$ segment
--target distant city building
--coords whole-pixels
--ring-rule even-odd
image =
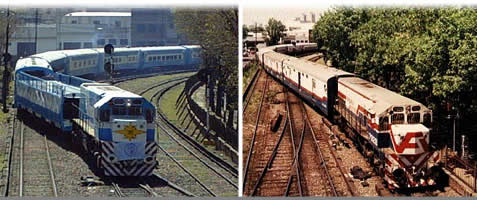
[[[12,38],[9,43],[9,53],[14,56],[20,57],[24,57],[38,53],[52,50],[56,50],[56,24],[38,24],[38,27],[31,23],[23,25],[17,26],[15,32],[12,36]],[[37,30],[37,44],[35,44],[35,30]]]
[[[185,44],[184,37],[178,35],[176,29],[174,21],[174,17],[171,9],[165,8],[159,9],[132,9],[131,14],[131,36],[132,40],[130,45],[134,47],[139,46],[159,46],[172,45]]]
[[[25,57],[34,54],[57,49],[56,43],[57,27],[56,25],[61,16],[68,12],[74,11],[74,9],[43,8],[42,8],[29,8],[25,9],[17,9],[13,11],[16,19],[16,26],[9,42],[9,53],[16,58],[21,57]]]
[[[248,47],[252,47],[256,46],[261,43],[265,43],[265,36],[261,33],[259,33],[249,32],[247,36],[243,41],[245,45],[243,46]]]
[[[61,20],[61,22],[58,26],[58,44],[59,49],[99,48],[103,48],[105,44],[112,44],[116,47],[123,47],[130,46],[131,42],[131,12],[73,12],[65,15]]]
[[[102,48],[106,44],[112,44],[116,47],[137,46],[159,46],[188,44],[184,36],[177,33],[174,21],[174,16],[172,10],[167,8],[159,9],[132,9],[122,8],[118,9],[96,8],[30,8],[26,9],[18,9],[14,11],[17,21],[15,31],[9,42],[9,51],[15,58],[24,57],[47,51],[67,49],[92,48]]]

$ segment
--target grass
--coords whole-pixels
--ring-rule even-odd
[[[246,88],[251,80],[252,80],[253,76],[255,73],[259,68],[259,64],[255,62],[253,62],[249,64],[249,68],[243,72],[243,90],[244,92]]]
[[[194,75],[197,72],[189,72],[187,73],[183,73],[167,75],[162,75],[145,78],[136,79],[132,81],[127,81],[117,84],[117,86],[123,89],[130,91],[138,92],[146,88],[145,87],[145,86],[152,85],[155,83],[161,82],[163,81],[181,77]]]
[[[176,103],[180,95],[184,88],[185,84],[180,84],[180,85],[171,89],[166,93],[165,93],[160,102],[160,108],[169,120],[175,124],[178,124],[177,120],[178,120],[176,105]]]

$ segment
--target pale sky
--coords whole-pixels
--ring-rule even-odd
[[[247,25],[251,25],[256,23],[265,25],[268,21],[269,18],[274,18],[281,21],[288,27],[290,23],[295,24],[299,22],[294,22],[295,17],[300,17],[300,19],[303,19],[303,13],[307,14],[307,21],[311,21],[311,14],[309,13],[314,13],[316,15],[316,19],[318,19],[320,14],[329,9],[332,5],[325,5],[319,6],[315,6],[317,7],[305,6],[301,8],[297,7],[276,7],[272,8],[258,7],[243,7],[243,24]]]

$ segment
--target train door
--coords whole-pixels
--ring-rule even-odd
[[[327,100],[328,98],[327,106],[327,114],[329,119],[332,120],[334,112],[333,114],[334,107],[336,100],[338,92],[338,77],[336,76],[329,79],[328,78],[327,85]]]
[[[301,72],[298,72],[298,90],[301,91]]]

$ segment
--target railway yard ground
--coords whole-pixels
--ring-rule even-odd
[[[20,190],[23,196],[55,196],[54,190],[58,197],[109,197],[122,196],[137,197],[170,196],[237,196],[237,175],[216,163],[183,139],[162,121],[157,121],[158,126],[156,130],[158,143],[163,151],[158,151],[157,158],[159,165],[154,171],[154,176],[148,178],[116,179],[101,176],[97,171],[92,161],[77,145],[72,145],[69,137],[56,129],[52,129],[50,124],[44,122],[36,123],[40,119],[28,113],[11,108],[8,114],[0,113],[0,142],[0,154],[2,174],[0,182],[0,192],[9,196],[20,196]],[[160,103],[161,112],[180,129],[186,132],[195,130],[194,124],[187,125],[188,119],[177,120],[178,108],[176,104],[184,86],[184,81],[196,72],[189,72],[134,79],[120,82],[116,86],[143,96],[154,104]],[[216,154],[218,158],[236,168],[238,167],[226,156],[209,145],[200,144],[200,139],[196,143],[202,145],[209,153]],[[166,88],[170,88],[162,96],[158,94]],[[10,169],[6,166],[11,161]],[[47,160],[46,151],[49,155]],[[8,158],[11,151],[11,158]],[[20,137],[21,132],[24,136]]]
[[[243,131],[243,173],[245,178],[244,191],[245,196],[361,196],[395,196],[400,194],[391,194],[388,190],[378,192],[376,188],[383,188],[383,179],[375,173],[368,162],[354,146],[350,139],[344,139],[344,141],[337,142],[336,136],[344,136],[343,130],[332,124],[320,114],[290,91],[262,70],[258,72],[257,80],[249,80],[250,85],[244,85],[251,88],[244,100]],[[429,191],[412,193],[411,196],[461,196],[450,187],[445,187],[443,191]],[[365,181],[353,178],[350,169],[356,166],[360,167],[369,177]],[[316,62],[325,63],[318,55],[313,54],[302,58]],[[294,159],[298,160],[298,168],[294,165]],[[305,105],[301,110],[297,108],[301,104]],[[301,189],[299,188],[297,178],[300,182]],[[310,119],[308,124],[306,118]]]

